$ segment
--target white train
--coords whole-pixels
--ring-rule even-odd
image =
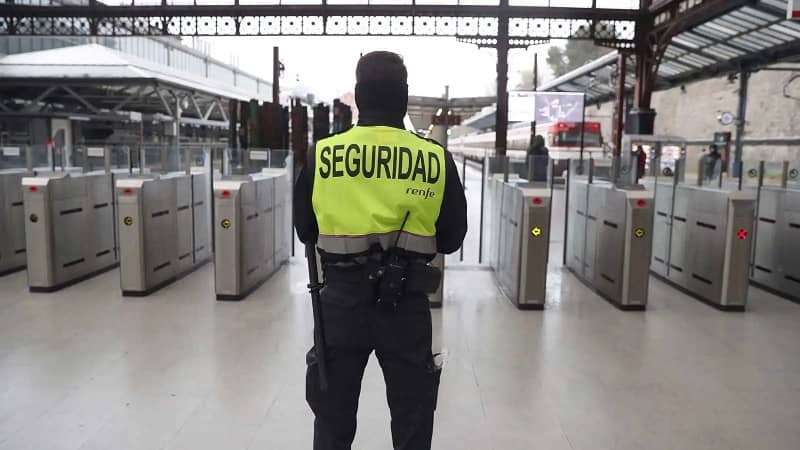
[[[566,166],[566,160],[580,158],[581,148],[581,123],[571,122],[557,122],[536,126],[536,133],[543,136],[549,151],[550,158],[558,161],[556,173],[560,173]],[[494,155],[495,131],[480,133],[475,133],[448,139],[448,149],[453,153],[465,155],[470,158],[477,159]],[[507,135],[507,155],[512,159],[524,160],[531,138],[530,123],[515,123],[509,127]],[[605,157],[600,122],[585,122],[585,128],[583,137],[584,159]]]

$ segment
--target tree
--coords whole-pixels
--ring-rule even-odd
[[[533,90],[534,86],[533,73],[533,69],[525,69],[519,71],[520,79],[515,88],[519,90]],[[543,74],[540,67],[538,71],[538,84],[541,85],[546,80],[543,78]]]
[[[553,72],[555,77],[559,77],[592,61],[609,52],[610,50],[606,48],[595,46],[592,41],[574,40],[569,40],[564,48],[557,46],[551,46],[548,50],[547,62]]]

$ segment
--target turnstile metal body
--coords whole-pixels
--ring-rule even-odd
[[[760,188],[756,226],[755,246],[750,279],[759,286],[796,301],[800,301],[800,187],[764,186]]]
[[[118,224],[120,244],[120,283],[123,296],[145,296],[185,275],[209,260],[211,255],[210,216],[210,193],[209,174],[205,172],[187,174],[182,172],[125,179],[117,181],[116,192],[118,203]]]
[[[213,226],[215,239],[215,287],[217,300],[240,300],[256,289],[283,265],[290,257],[286,248],[292,237],[291,219],[286,217],[290,214],[291,196],[288,186],[292,182],[288,169],[264,169],[262,173],[225,178],[214,183],[214,194],[215,222]]]
[[[114,201],[112,193],[113,175],[105,172],[83,174],[63,172],[58,172],[21,179],[24,201],[25,233],[29,290],[33,292],[52,292],[116,266],[118,261],[114,225]]]
[[[750,191],[729,190],[659,181],[648,185],[655,191],[656,217],[654,228],[654,246],[651,267],[652,272],[698,298],[718,308],[726,310],[744,310],[747,300],[753,219],[755,207],[755,194]]]
[[[489,247],[495,250],[489,260],[500,289],[519,309],[543,309],[546,301],[546,285],[549,250],[551,190],[544,183],[535,185],[519,178],[505,183],[500,175],[488,179],[489,215],[491,221],[489,237],[491,241]]]
[[[24,269],[26,264],[25,219],[22,185],[22,179],[34,175],[25,169],[7,169],[0,171],[0,275],[6,274]]]
[[[621,309],[630,310],[645,309],[648,297],[649,277],[648,269],[652,248],[653,195],[639,186],[627,188],[616,187],[611,183],[602,181],[592,182],[587,179],[572,179],[569,184],[568,213],[567,267],[586,284]]]

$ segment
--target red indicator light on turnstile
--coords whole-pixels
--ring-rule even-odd
[[[637,202],[637,204],[639,207],[643,207],[647,206],[647,201],[643,199],[639,199]]]
[[[38,192],[38,187],[34,186],[30,186],[29,189],[30,192]]]
[[[129,188],[124,188],[123,190],[123,194],[126,195],[132,195],[133,193],[133,189]]]
[[[535,205],[541,205],[543,202],[542,198],[536,197],[534,199],[533,197],[532,203]]]
[[[748,231],[745,229],[739,229],[737,233],[737,235],[738,239],[743,240],[745,240],[748,236]]]
[[[224,190],[221,192],[221,196],[224,198],[230,197],[230,191],[226,190]]]

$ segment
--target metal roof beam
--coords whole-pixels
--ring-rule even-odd
[[[636,20],[642,16],[641,10],[602,8],[481,5],[422,5],[418,4],[398,5],[358,5],[330,5],[326,4],[308,5],[133,5],[96,6],[84,5],[38,6],[11,4],[5,4],[2,9],[4,17],[74,17],[95,18],[150,17],[154,18],[185,17],[215,17],[273,16],[277,17],[298,16],[310,16],[397,17],[402,16],[485,17],[536,18],[563,19],[577,19],[611,21],[616,20]]]
[[[655,2],[650,8],[650,13],[654,14],[657,21],[653,29],[653,33],[658,35],[665,33],[673,36],[707,22],[743,6],[756,4],[757,0],[706,0],[683,11],[679,8],[681,0]]]
[[[97,114],[99,113],[98,109],[86,100],[75,91],[68,86],[61,86],[61,88],[92,112],[92,113]]]
[[[161,101],[162,104],[164,108],[167,112],[169,116],[174,116],[172,109],[159,88],[159,86],[156,86],[155,90],[157,95]]]
[[[128,104],[132,101],[140,97],[145,88],[143,85],[138,87],[135,91],[111,109],[112,112],[116,112]]]

